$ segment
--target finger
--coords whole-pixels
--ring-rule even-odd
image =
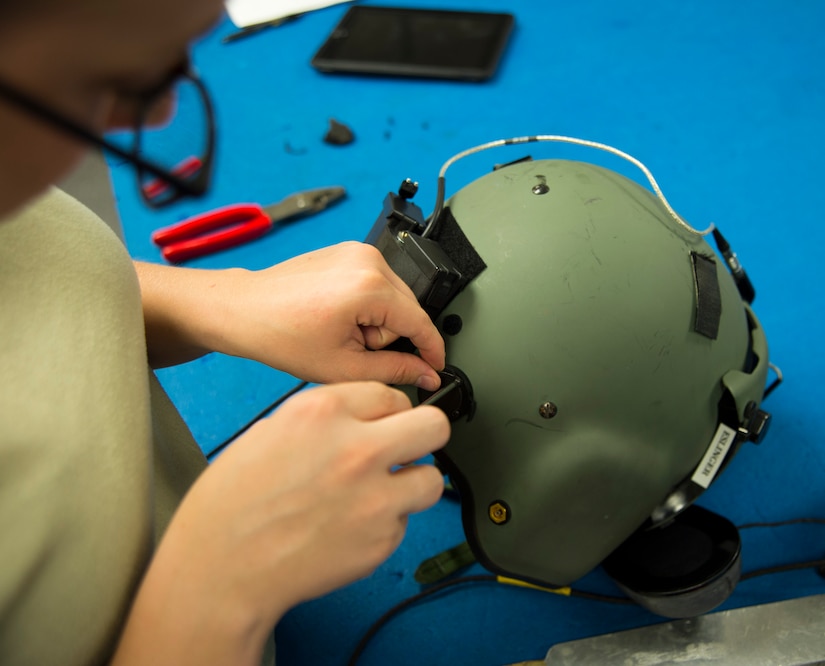
[[[442,496],[444,488],[444,479],[440,471],[432,465],[418,465],[403,468],[393,473],[394,490],[398,493],[400,509],[403,515],[423,511],[434,505]]]
[[[362,245],[361,250],[369,252],[374,266],[391,288],[372,301],[373,309],[366,319],[357,322],[361,327],[374,327],[378,329],[376,333],[370,333],[373,349],[382,348],[399,337],[408,337],[418,350],[424,360],[437,370],[443,369],[445,362],[444,341],[429,316],[420,305],[412,290],[392,269],[378,250],[371,245]]]
[[[357,363],[352,373],[355,378],[366,378],[375,379],[391,385],[412,385],[428,391],[434,391],[438,389],[441,383],[441,378],[426,361],[411,353],[381,350],[367,353],[358,352]]]
[[[373,309],[359,324],[372,343],[387,340],[385,344],[374,348],[380,348],[399,337],[407,337],[418,350],[422,359],[436,370],[442,370],[445,364],[445,347],[443,339],[427,314],[418,303],[402,297],[396,292],[394,297],[387,299],[379,299],[373,302]]]
[[[380,454],[384,466],[388,469],[422,458],[443,447],[448,441],[450,434],[450,423],[445,413],[435,406],[425,406],[396,413],[374,423],[376,440],[383,443],[383,450]]]
[[[364,337],[364,343],[367,348],[373,350],[381,349],[394,342],[400,337],[398,335],[383,327],[377,326],[362,326],[361,330]]]
[[[423,309],[416,303],[409,312],[397,311],[391,312],[386,322],[386,328],[399,336],[408,338],[418,350],[421,358],[436,370],[443,370],[445,363],[445,346],[444,341],[435,325]]]
[[[290,405],[292,409],[319,410],[327,408],[331,401],[335,408],[344,411],[360,421],[372,421],[392,416],[400,412],[411,411],[411,400],[401,391],[376,381],[356,381],[325,386],[312,389],[292,398],[285,405]],[[317,414],[305,414],[310,419],[324,417]]]

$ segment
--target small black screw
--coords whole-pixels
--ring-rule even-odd
[[[460,316],[456,314],[451,314],[444,317],[441,324],[442,331],[447,335],[452,336],[457,335],[461,330],[463,326],[463,322]]]

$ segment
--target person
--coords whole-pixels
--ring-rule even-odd
[[[133,122],[136,105],[178,70],[191,42],[220,18],[222,0],[0,0],[0,376],[0,558],[0,663],[13,664],[256,664],[269,658],[273,629],[289,608],[368,575],[398,547],[409,515],[437,502],[444,480],[432,464],[406,466],[446,444],[450,423],[437,407],[416,407],[393,384],[414,384],[434,391],[445,361],[443,340],[406,285],[393,274],[375,248],[354,242],[331,246],[258,272],[238,270],[209,271],[133,262],[114,233],[79,203],[52,186],[74,166],[89,146],[54,119],[68,119],[96,137]],[[211,351],[263,362],[321,386],[300,393],[252,427],[209,466],[150,368],[188,361]],[[418,355],[383,349],[400,336],[412,340]],[[55,117],[30,112],[19,98],[35,99]]]

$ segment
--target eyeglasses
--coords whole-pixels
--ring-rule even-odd
[[[164,83],[138,98],[135,122],[132,130],[114,133],[105,138],[0,80],[0,95],[17,106],[73,136],[98,147],[115,157],[123,159],[135,168],[141,197],[152,208],[161,208],[187,197],[199,197],[206,193],[210,185],[214,157],[215,125],[212,101],[202,81],[192,72],[187,62],[176,69]],[[160,127],[153,127],[159,107],[163,112],[165,122]],[[173,96],[177,96],[177,106],[183,113],[175,113]],[[197,122],[192,122],[192,115],[197,116]]]

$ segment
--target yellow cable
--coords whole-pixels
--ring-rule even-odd
[[[570,596],[572,591],[570,587],[549,588],[529,583],[519,580],[502,576],[496,576],[497,582],[504,584],[533,589],[564,596]]]

